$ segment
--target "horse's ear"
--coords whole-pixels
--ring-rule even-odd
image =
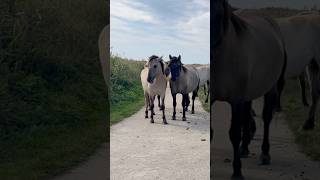
[[[164,64],[163,60],[160,61],[162,72],[164,75]]]
[[[144,67],[148,67],[149,63],[149,61],[147,61],[144,65]]]
[[[181,55],[179,55],[178,58],[179,61],[181,61]]]
[[[172,59],[171,53],[170,55],[169,53],[169,58]]]

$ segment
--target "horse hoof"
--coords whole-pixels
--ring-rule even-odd
[[[315,124],[310,122],[306,122],[303,126],[303,130],[313,130],[315,125]]]
[[[168,124],[166,120],[164,120],[163,123],[165,125],[167,125]]]
[[[186,117],[184,117],[183,116],[182,121],[186,121]]]
[[[172,120],[176,120],[176,117],[174,116],[172,116]]]
[[[205,103],[208,103],[208,100],[205,100]]]
[[[248,158],[250,153],[250,151],[246,148],[240,148],[240,157],[243,158]]]
[[[231,180],[244,180],[244,176],[243,178],[242,174],[233,174],[231,178]]]
[[[148,115],[146,115],[145,118],[146,120],[148,117]]]
[[[152,112],[153,115],[155,115],[155,112]]]
[[[153,118],[150,122],[150,123],[154,123],[154,122]]]
[[[262,154],[260,157],[260,165],[270,165],[271,161],[271,158],[269,154]]]
[[[194,110],[192,110],[191,114],[195,114]]]

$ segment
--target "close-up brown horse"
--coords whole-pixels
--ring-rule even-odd
[[[250,129],[251,106],[252,100],[264,96],[264,107],[263,111],[264,131],[262,147],[262,153],[260,157],[261,164],[270,164],[270,159],[269,129],[277,99],[277,84],[283,80],[286,64],[286,55],[284,42],[281,35],[280,29],[275,21],[269,18],[252,15],[247,15],[234,12],[226,0],[216,0],[211,3],[211,16],[210,20],[211,32],[211,75],[210,79],[212,80],[211,89],[212,94],[211,99],[211,113],[214,101],[224,101],[230,103],[232,110],[232,114],[231,127],[229,133],[233,148],[234,154],[232,179],[243,179],[240,157],[242,153],[247,153],[247,147],[250,141],[250,134],[248,133],[241,135],[241,129]],[[224,121],[219,119],[211,119],[211,121]],[[211,133],[213,133],[212,126]],[[242,144],[240,149],[241,140]]]

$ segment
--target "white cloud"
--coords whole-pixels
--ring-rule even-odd
[[[154,24],[155,22],[156,24],[156,19],[153,17],[151,13],[150,13],[146,10],[147,8],[144,4],[127,0],[111,0],[110,5],[110,11],[111,17],[115,17],[124,19],[130,21],[140,21]]]
[[[152,54],[167,55],[170,53],[175,54],[182,54],[185,62],[192,63],[198,62],[209,63],[210,32],[210,15],[209,0],[195,0],[188,2],[186,9],[180,9],[186,13],[177,17],[167,16],[171,18],[167,21],[161,20],[160,16],[154,12],[152,12],[150,7],[141,3],[137,0],[111,0],[111,45],[114,52],[129,58],[140,59],[147,57]],[[136,21],[147,23],[150,25],[137,24]],[[164,14],[166,13],[164,9]]]

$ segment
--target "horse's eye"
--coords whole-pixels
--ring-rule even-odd
[[[157,65],[154,65],[154,68],[157,68]]]

